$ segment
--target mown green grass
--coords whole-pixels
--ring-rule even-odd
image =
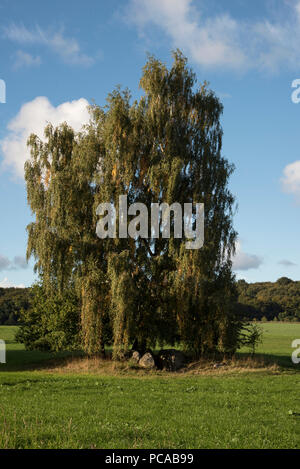
[[[24,345],[16,342],[15,338],[18,328],[17,326],[0,326],[0,339],[4,340],[6,344],[6,364],[0,364],[0,373],[3,371],[22,371],[27,368],[31,369],[36,365],[42,366],[41,365],[54,358],[62,358],[71,355],[69,352],[63,352],[55,353],[36,351],[29,351],[25,350]]]
[[[0,448],[205,448],[300,448],[300,438],[299,365],[291,365],[291,341],[300,337],[300,324],[268,324],[262,325],[265,329],[265,340],[259,351],[274,357],[284,358],[284,363],[289,363],[289,367],[274,371],[268,369],[255,372],[205,374],[196,376],[183,375],[113,376],[86,374],[61,374],[35,370],[23,371],[30,363],[42,364],[49,360],[49,355],[35,352],[26,352],[18,345],[13,342],[13,327],[0,327],[0,337],[8,342],[7,365],[0,364]]]
[[[293,349],[291,346],[293,339],[300,339],[300,323],[268,322],[264,323],[257,323],[263,328],[263,342],[258,346],[257,351],[258,354],[263,354],[282,366],[287,367],[293,367],[291,360],[291,356]],[[247,348],[244,348],[240,351],[247,352]]]

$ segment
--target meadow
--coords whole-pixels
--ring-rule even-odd
[[[291,341],[300,337],[300,323],[264,323],[264,340],[257,351],[257,359],[249,358],[247,350],[241,350],[236,361],[226,366],[215,369],[211,364],[196,364],[189,369],[177,373],[139,371],[134,367],[113,367],[95,363],[91,366],[79,367],[85,360],[63,353],[54,357],[48,353],[25,351],[22,345],[14,341],[16,326],[0,326],[0,338],[7,343],[7,364],[0,364],[0,448],[163,448],[300,448],[300,424],[299,374],[300,366],[291,362]]]

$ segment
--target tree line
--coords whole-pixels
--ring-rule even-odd
[[[286,277],[281,277],[275,282],[264,282],[248,283],[244,280],[237,281],[238,298],[237,309],[241,317],[249,320],[278,321],[300,321],[300,281],[294,281]]]
[[[29,309],[31,297],[30,290],[29,288],[0,288],[0,325],[17,325],[21,310],[25,311]]]
[[[243,319],[251,321],[255,320],[278,321],[300,321],[300,281],[294,281],[286,277],[282,277],[275,282],[264,282],[248,283],[244,280],[237,280],[236,285],[238,294],[236,307],[239,315]],[[30,315],[34,304],[38,305],[41,301],[42,290],[41,286],[34,286],[30,288],[0,288],[0,325],[17,325],[22,323],[22,319],[26,314]],[[79,327],[79,301],[74,292],[67,292],[74,312],[73,317],[75,328],[78,333]],[[50,316],[52,311],[59,308],[63,309],[63,305],[66,299],[59,303],[56,298],[57,304],[54,308],[53,299],[47,298],[47,303],[41,310],[44,308],[47,319],[51,322]],[[109,341],[110,334],[107,327],[106,333]],[[64,327],[60,328],[63,332]]]

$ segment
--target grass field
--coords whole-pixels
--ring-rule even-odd
[[[49,366],[50,354],[24,351],[23,347],[14,341],[15,327],[0,327],[0,338],[7,342],[7,364],[0,364],[0,448],[209,448],[300,448],[300,393],[299,366],[291,363],[291,341],[300,337],[300,324],[266,323],[264,327],[264,342],[257,352],[279,365],[254,369],[233,367],[185,373],[144,372],[140,374],[136,371],[103,373],[99,370],[82,373],[76,372],[76,367],[65,370]],[[246,350],[241,350],[242,358]]]

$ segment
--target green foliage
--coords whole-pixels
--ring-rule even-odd
[[[16,325],[18,320],[19,315],[21,310],[27,310],[30,305],[30,290],[25,288],[0,288],[0,325]]]
[[[243,346],[245,346],[249,348],[252,354],[253,355],[254,355],[257,348],[262,342],[263,340],[263,330],[261,326],[256,323],[251,323],[246,326],[245,325],[243,329],[244,334],[240,337],[242,347]]]
[[[244,319],[251,320],[264,318],[268,320],[293,321],[300,321],[300,281],[293,281],[287,277],[283,277],[274,282],[266,282],[248,283],[243,280],[237,281],[238,299],[237,311],[240,317]]]
[[[39,285],[35,285],[32,289],[33,300],[31,308],[21,312],[20,317],[21,325],[16,337],[18,341],[24,344],[28,350],[41,350],[48,351],[71,350],[78,348],[79,344],[80,324],[80,314],[78,299],[73,290],[66,290],[62,293],[52,296],[46,295],[43,287]]]
[[[109,323],[113,332],[114,358],[122,358],[133,342],[142,351],[156,342],[172,344],[179,340],[196,356],[218,351],[233,353],[236,347],[240,325],[233,307],[236,295],[230,260],[236,236],[232,223],[234,198],[228,188],[228,182],[234,168],[222,155],[222,131],[220,120],[223,108],[219,100],[206,84],[197,86],[195,75],[180,52],[176,51],[171,69],[151,56],[146,63],[140,83],[144,93],[140,100],[132,103],[128,90],[122,91],[118,88],[108,95],[106,108],[91,107],[91,122],[77,134],[65,124],[54,129],[50,124],[45,129],[45,144],[32,134],[29,140],[31,158],[25,166],[28,201],[36,219],[28,227],[28,257],[35,256],[36,270],[40,273],[46,295],[58,295],[75,286],[81,308],[81,334],[84,350],[90,354],[102,351],[106,343],[105,324]],[[127,194],[129,205],[140,201],[150,208],[152,203],[205,203],[205,243],[203,249],[187,250],[180,239],[140,239],[99,239],[96,235],[96,209],[100,202],[111,202],[118,208],[119,195]]]
[[[282,277],[277,280],[278,285],[286,286],[293,282],[292,280],[287,277]]]

